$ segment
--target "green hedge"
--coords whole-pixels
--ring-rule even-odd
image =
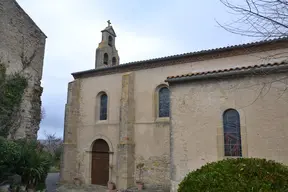
[[[269,192],[275,192],[288,191],[288,168],[284,165],[270,160],[251,158],[239,158],[235,159],[228,159],[216,162],[206,164],[199,169],[189,173],[179,185],[178,192],[247,192]]]

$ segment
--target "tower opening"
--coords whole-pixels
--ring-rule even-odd
[[[95,68],[109,67],[119,65],[120,58],[119,57],[118,52],[115,45],[116,34],[112,26],[110,21],[108,21],[108,26],[100,32],[102,32],[102,39],[98,46],[98,47],[96,50],[95,64]]]
[[[106,52],[104,55],[104,64],[107,65],[108,65],[108,54]]]
[[[117,61],[115,56],[114,58],[113,56],[112,61],[112,66],[115,66]]]
[[[111,46],[113,45],[113,40],[112,36],[109,36],[108,39],[108,45]]]

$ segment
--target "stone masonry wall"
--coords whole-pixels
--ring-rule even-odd
[[[134,176],[133,178],[134,170],[134,156],[135,152],[134,131],[135,111],[134,100],[134,72],[128,73],[123,75],[122,80],[122,87],[121,102],[120,111],[119,134],[119,141],[117,154],[118,154],[117,162],[118,164],[118,184],[120,188],[126,188],[130,187],[134,185]]]
[[[44,57],[46,36],[36,25],[28,15],[22,9],[15,0],[0,0],[0,61],[5,64],[7,69],[6,73],[8,74],[21,71],[28,79],[28,86],[25,91],[20,111],[19,120],[20,128],[10,135],[13,138],[21,138],[25,137],[30,138],[37,138],[37,130],[38,132],[41,118],[41,96],[43,88],[41,87],[41,83],[43,67],[43,61]],[[25,69],[22,68],[27,65]]]
[[[150,124],[135,124],[135,142],[136,146],[135,153],[135,181],[142,180],[147,188],[160,188],[165,189],[170,188],[170,156],[169,149],[170,145],[169,128],[169,121],[165,121],[161,122],[157,122]],[[141,164],[145,165],[143,167],[142,174],[140,174],[140,170],[136,166]],[[143,129],[145,131],[143,134]]]
[[[141,178],[147,188],[154,188],[156,187],[164,189],[169,189],[170,187],[170,165],[169,167],[170,161],[170,154],[164,154],[161,156],[152,156],[147,159],[146,159],[142,156],[136,156],[135,165],[136,163],[135,170],[135,180],[138,180],[140,176]],[[141,176],[139,168],[137,170],[137,165],[141,163],[145,164],[144,165],[143,170]]]
[[[60,182],[65,183],[72,183],[76,177],[77,179],[80,173],[77,172],[77,167],[79,164],[78,159],[77,142],[78,134],[77,132],[79,124],[79,113],[80,115],[79,109],[80,93],[81,89],[79,79],[69,83],[68,88],[68,92],[67,101],[65,109],[64,135],[63,152],[61,161]]]
[[[287,100],[288,94],[287,90],[288,78],[288,74],[267,74],[264,72],[259,75],[253,75],[241,78],[195,81],[180,84],[170,85],[171,95],[171,183],[171,191],[177,191],[177,186],[188,173],[199,168],[206,163],[224,159],[224,151],[223,114],[227,109],[235,109],[239,112],[242,149],[242,157],[249,157],[262,158],[274,160],[281,163],[288,164],[288,152],[287,147],[288,143],[286,135],[288,134],[287,123],[288,125],[288,105]]]

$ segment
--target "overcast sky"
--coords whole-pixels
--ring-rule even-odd
[[[218,26],[215,19],[223,23],[231,20],[231,16],[226,8],[217,0],[204,0],[200,1],[186,0],[112,0],[108,1],[90,0],[18,0],[18,2],[48,37],[46,43],[46,47],[42,85],[44,88],[42,99],[43,106],[45,110],[45,118],[42,122],[37,136],[42,139],[45,132],[55,134],[60,137],[63,137],[64,117],[64,108],[66,101],[68,82],[73,80],[71,73],[77,71],[86,70],[94,68],[95,51],[101,39],[101,30],[107,26],[107,20],[110,19],[113,27],[117,35],[116,42],[116,47],[119,53],[121,63],[170,55],[243,43],[252,41],[246,37],[231,34]]]

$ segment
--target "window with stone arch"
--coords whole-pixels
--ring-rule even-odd
[[[158,117],[169,117],[170,115],[170,91],[168,87],[164,86],[158,89]]]
[[[100,114],[99,120],[107,120],[107,112],[108,108],[107,110],[108,102],[108,97],[106,93],[102,93],[100,96],[100,108],[99,113],[100,111],[99,116]]]
[[[108,55],[107,53],[104,53],[104,64],[108,65],[106,64],[108,64],[108,58],[109,60]]]
[[[223,119],[224,139],[224,154],[225,156],[242,157],[242,144],[241,139],[240,120],[240,116],[237,110],[233,109],[227,109],[223,114]]]

